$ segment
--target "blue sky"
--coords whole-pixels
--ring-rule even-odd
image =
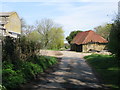
[[[111,23],[112,21],[112,20],[117,13],[118,9],[118,5],[117,5],[119,0],[82,0],[2,0],[2,2],[0,2],[1,6],[0,8],[0,12],[2,11],[7,12],[16,11],[20,17],[23,17],[27,23],[28,24],[34,24],[36,20],[40,20],[43,18],[49,18],[53,20],[55,22],[59,24],[63,27],[63,29],[65,32],[65,36],[68,36],[71,31],[76,30],[82,30],[84,31],[93,29],[97,26],[102,25],[106,23]]]

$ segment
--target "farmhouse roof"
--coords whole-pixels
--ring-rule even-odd
[[[101,36],[94,32],[95,31],[90,30],[89,31],[79,32],[74,38],[71,42],[71,44],[75,44],[79,45],[82,44],[86,44],[90,42],[94,42],[103,43],[107,43],[108,41]]]

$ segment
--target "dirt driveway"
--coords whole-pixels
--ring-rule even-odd
[[[91,69],[87,64],[83,58],[83,56],[89,55],[91,53],[80,53],[68,51],[44,51],[44,50],[40,52],[44,55],[60,57],[62,58],[60,63],[57,67],[59,68],[53,72],[48,74],[48,75],[43,78],[44,77],[40,77],[40,78],[37,82],[33,82],[29,84],[25,90],[41,90],[49,88],[57,88],[61,89],[72,88],[83,88],[81,89],[90,88],[99,88],[103,87],[99,84],[99,82],[93,73]]]

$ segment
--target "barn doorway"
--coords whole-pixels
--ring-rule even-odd
[[[76,45],[76,51],[78,52],[82,52],[82,45]]]

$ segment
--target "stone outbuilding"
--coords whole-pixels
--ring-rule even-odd
[[[71,42],[71,49],[72,51],[85,52],[89,52],[91,50],[100,51],[105,49],[106,45],[108,42],[108,41],[101,36],[94,32],[95,31],[90,30],[89,31],[79,32],[74,38]]]

